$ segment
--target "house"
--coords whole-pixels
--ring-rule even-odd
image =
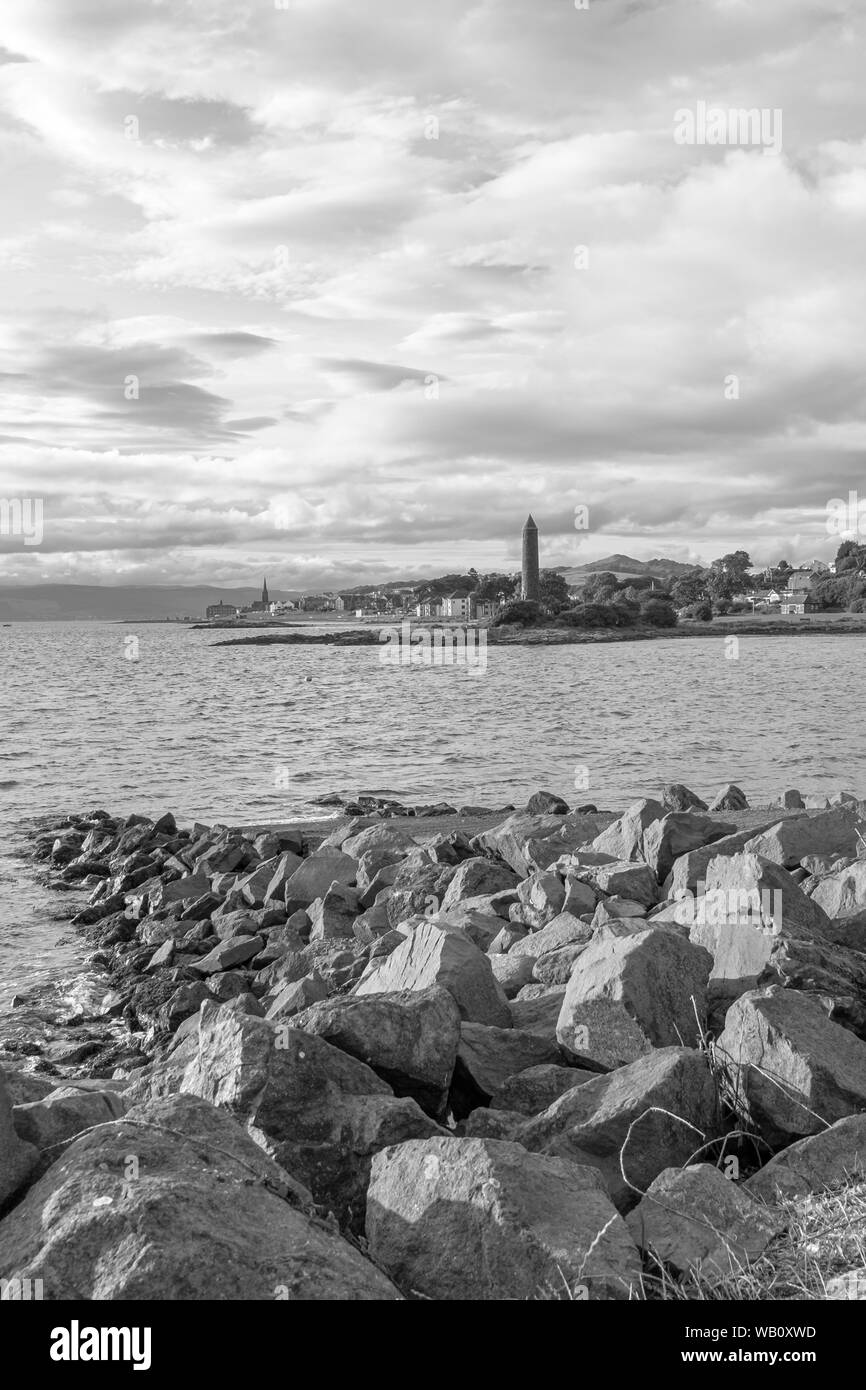
[[[437,618],[442,616],[442,602],[438,596],[431,596],[420,600],[416,605],[414,611],[416,616],[424,618]]]
[[[221,599],[219,603],[211,605],[206,608],[206,619],[209,621],[223,619],[233,619],[237,618],[239,610],[235,606],[224,604]]]
[[[786,591],[782,598],[781,611],[782,615],[800,615],[820,611],[819,606],[805,591],[799,590],[797,591]]]
[[[806,567],[801,567],[790,572],[787,579],[786,592],[805,592],[812,588],[815,576],[810,568]]]
[[[781,614],[786,615],[796,615],[818,611],[818,605],[809,597],[814,578],[812,571],[808,567],[791,571],[787,585],[781,596]]]
[[[456,591],[443,597],[441,609],[441,616],[449,618],[468,619],[470,612],[471,599],[468,591]]]

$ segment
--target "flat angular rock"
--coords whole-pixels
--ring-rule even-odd
[[[549,986],[567,986],[579,957],[588,949],[588,943],[573,942],[552,952],[548,952],[532,963],[532,977],[534,981]]]
[[[589,842],[609,817],[599,814],[572,814],[567,817],[544,815],[531,815],[521,812],[507,818],[504,822],[475,836],[471,843],[480,853],[500,856],[522,879],[534,868],[546,868],[568,848]],[[534,855],[540,845],[547,845],[550,854],[543,854],[544,863],[534,860]]]
[[[543,928],[563,910],[566,894],[566,889],[563,881],[555,872],[543,871],[531,875],[519,884],[517,892],[521,910],[521,920],[530,927],[537,930]]]
[[[429,919],[411,930],[402,945],[398,946],[373,973],[363,978],[354,990],[358,996],[426,989],[433,985],[440,985],[449,990],[456,999],[462,1020],[509,1028],[511,1017],[507,1001],[493,974],[489,959],[461,931],[442,922]]]
[[[550,1062],[558,1063],[563,1059],[558,1045],[536,1035],[516,1029],[505,1029],[463,1022],[460,1029],[455,1080],[469,1085],[488,1100],[508,1078],[532,1066]]]
[[[317,1202],[334,1211],[340,1221],[357,1229],[363,1220],[364,1199],[372,1154],[384,1146],[441,1132],[412,1099],[394,1097],[390,1087],[366,1065],[318,1037],[284,1024],[234,1013],[231,1006],[203,1006],[196,1055],[184,1074],[181,1089],[226,1109],[239,1120],[276,1161],[311,1190]]]
[[[652,869],[659,883],[663,883],[672,869],[675,860],[682,855],[718,840],[734,832],[736,827],[702,815],[686,812],[669,814],[651,824],[644,833],[642,844],[642,857]]]
[[[658,801],[643,799],[632,804],[620,818],[598,834],[592,842],[593,849],[612,855],[615,860],[636,861],[642,859],[643,836],[647,828],[665,815],[665,807]]]
[[[727,1012],[724,1029],[716,1043],[716,1056],[724,1063],[740,1106],[771,1145],[776,1148],[806,1135],[817,1134],[840,1119],[866,1109],[866,1044],[847,1029],[832,1022],[815,999],[795,991],[774,986],[742,995]]]
[[[707,869],[704,896],[681,903],[682,921],[687,925],[691,920],[690,939],[709,950],[714,959],[708,988],[711,994],[733,997],[755,987],[771,964],[781,942],[826,940],[832,924],[820,907],[806,896],[788,873],[779,866],[746,851],[732,857],[712,859]]]
[[[357,891],[345,885],[334,881],[321,897],[316,898],[306,909],[311,923],[310,941],[336,940],[354,937],[354,922],[360,911]]]
[[[829,1128],[793,1143],[771,1158],[764,1167],[747,1180],[745,1186],[751,1192],[769,1202],[776,1200],[778,1194],[790,1198],[799,1198],[839,1181],[866,1178],[866,1113],[857,1113],[839,1120]]]
[[[475,856],[459,864],[448,886],[441,904],[441,912],[447,912],[467,899],[480,895],[488,895],[517,887],[519,880],[515,872],[499,862],[482,856]]]
[[[701,1038],[706,986],[712,961],[708,952],[662,926],[614,938],[601,939],[589,945],[576,961],[567,986],[557,1026],[557,1038],[567,1053],[577,1060],[608,1068],[622,1066],[656,1047],[696,1044]]]
[[[244,936],[231,938],[222,942],[206,955],[197,960],[191,968],[199,975],[208,975],[227,970],[253,958],[263,949],[264,941],[260,936],[251,937]]]
[[[405,824],[394,823],[393,819],[365,827],[355,834],[343,840],[341,847],[343,853],[357,860],[367,853],[374,850],[385,850],[400,855],[416,846],[417,842],[415,834],[406,828]]]
[[[286,900],[306,905],[323,896],[334,882],[349,885],[354,882],[357,871],[357,860],[338,850],[321,850],[305,858],[286,882]]]
[[[700,884],[705,882],[707,869],[712,860],[718,857],[730,857],[741,853],[748,842],[754,839],[761,829],[769,828],[769,821],[766,826],[733,833],[679,856],[675,861],[662,886],[662,895],[670,900],[697,893]]]
[[[293,1026],[303,1032],[312,1033],[363,1062],[391,1086],[396,1095],[413,1097],[425,1111],[437,1118],[443,1113],[456,1059],[461,1030],[459,1010],[452,994],[439,986],[425,990],[366,996],[344,996],[313,1005],[294,1018]]]
[[[447,910],[434,915],[432,920],[439,921],[458,928],[483,952],[488,953],[499,932],[508,924],[501,918],[493,916],[486,912],[474,910],[462,903]]]
[[[263,902],[271,899],[284,900],[285,896],[286,885],[294,872],[303,862],[302,857],[287,849],[277,859],[264,893]]]
[[[565,988],[540,984],[524,987],[517,997],[510,1002],[509,1009],[513,1027],[540,1037],[552,1044],[558,1046],[556,1034],[559,1016],[565,994]]]
[[[717,1135],[717,1092],[705,1057],[699,1052],[678,1047],[654,1050],[634,1062],[569,1090],[543,1112],[526,1122],[514,1137],[531,1150],[550,1153],[601,1169],[614,1203],[621,1212],[634,1206],[658,1174],[670,1165],[685,1163],[703,1143]]]
[[[0,1279],[42,1279],[45,1299],[66,1301],[191,1300],[242,1301],[286,1298],[300,1301],[397,1300],[401,1297],[390,1281],[353,1246],[312,1213],[307,1193],[261,1151],[230,1116],[190,1096],[174,1096],[134,1108],[123,1120],[77,1139],[0,1225]],[[128,1177],[130,1155],[139,1160],[136,1177]]]
[[[855,809],[846,806],[834,808],[818,815],[793,817],[781,820],[768,830],[755,836],[747,845],[746,849],[784,867],[796,867],[805,855],[832,853],[840,856],[857,854],[858,846],[857,830],[866,831],[866,825],[860,821]]]
[[[607,894],[636,902],[645,907],[651,906],[657,901],[659,893],[658,882],[654,873],[648,865],[635,862],[621,861],[593,868],[588,871],[597,887]]]
[[[330,988],[317,971],[314,970],[299,979],[287,982],[278,991],[267,1009],[266,1017],[273,1021],[283,1020],[296,1015],[318,1002],[329,998]]]
[[[510,947],[509,956],[524,956],[536,959],[563,946],[577,942],[588,943],[592,937],[592,928],[571,912],[562,912],[540,930],[527,935]]]
[[[506,954],[490,954],[489,958],[494,976],[505,994],[506,999],[513,999],[522,987],[534,979],[534,962],[531,957]]]
[[[844,919],[850,926],[866,924],[866,859],[858,859],[834,872],[824,873],[811,892],[810,897],[831,919]]]
[[[374,1158],[368,1195],[366,1230],[371,1256],[402,1289],[436,1300],[532,1300],[548,1289],[559,1291],[552,1296],[626,1299],[639,1282],[638,1255],[621,1217],[615,1211],[596,1172],[555,1157],[529,1153],[518,1144],[488,1139],[441,1138],[389,1148]]]
[[[681,1168],[667,1168],[655,1178],[646,1195],[627,1216],[627,1226],[636,1244],[660,1262],[682,1273],[690,1272],[712,1281],[736,1273],[761,1256],[772,1239],[781,1232],[785,1223],[781,1214],[773,1212],[711,1164],[696,1164]]]
[[[518,1113],[531,1118],[545,1110],[560,1096],[574,1087],[595,1078],[597,1073],[553,1063],[545,1063],[532,1066],[506,1079],[491,1096],[490,1109]]]
[[[235,886],[247,904],[254,908],[261,907],[268,897],[282,896],[281,893],[270,894],[270,885],[278,870],[280,858],[276,855],[259,864],[249,872],[238,879]],[[297,863],[302,862],[296,855]],[[285,884],[287,875],[282,880]]]

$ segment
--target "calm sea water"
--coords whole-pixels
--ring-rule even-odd
[[[860,713],[866,636],[741,637],[738,659],[728,659],[723,638],[543,648],[488,648],[486,671],[443,666],[408,668],[381,664],[379,648],[285,647],[217,647],[215,633],[168,625],[16,623],[0,630],[0,1009],[13,992],[74,974],[81,960],[78,942],[58,945],[64,928],[51,918],[64,901],[43,888],[18,857],[22,821],[37,814],[103,808],[113,813],[174,811],[179,820],[268,821],[310,812],[312,797],[333,790],[386,792],[407,800],[519,805],[540,786],[570,799],[616,809],[672,780],[683,781],[708,798],[725,780],[740,783],[754,804],[770,801],[788,784],[813,792],[845,788],[866,796],[866,733]],[[128,660],[131,636],[138,639],[138,660]]]

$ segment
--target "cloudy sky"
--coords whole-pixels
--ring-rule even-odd
[[[861,485],[866,387],[866,140],[862,0],[563,0],[39,0],[4,0],[0,55],[0,496],[44,499],[43,543],[0,536],[0,582],[248,583],[266,570],[273,587],[315,587],[460,569],[515,567],[522,521],[530,509],[541,527],[543,564],[574,564],[616,551],[705,561],[741,545],[759,562],[833,555],[825,504]],[[699,105],[781,112],[782,149],[677,142],[676,113]],[[589,507],[589,529],[574,529],[575,506]]]

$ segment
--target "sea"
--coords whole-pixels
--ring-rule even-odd
[[[843,788],[866,797],[866,736],[861,705],[865,634],[684,638],[563,646],[489,646],[469,664],[404,664],[385,659],[386,646],[218,645],[237,633],[171,623],[17,622],[0,627],[0,1019],[16,994],[66,995],[82,987],[85,944],[67,926],[75,895],[58,895],[24,853],[36,817],[102,808],[112,814],[173,812],[180,822],[264,823],[323,814],[315,799],[329,793],[390,795],[406,802],[521,806],[538,788],[554,791],[570,802],[618,810],[672,781],[684,782],[707,800],[727,781],[741,785],[753,805],[767,805],[786,787],[827,794]]]

